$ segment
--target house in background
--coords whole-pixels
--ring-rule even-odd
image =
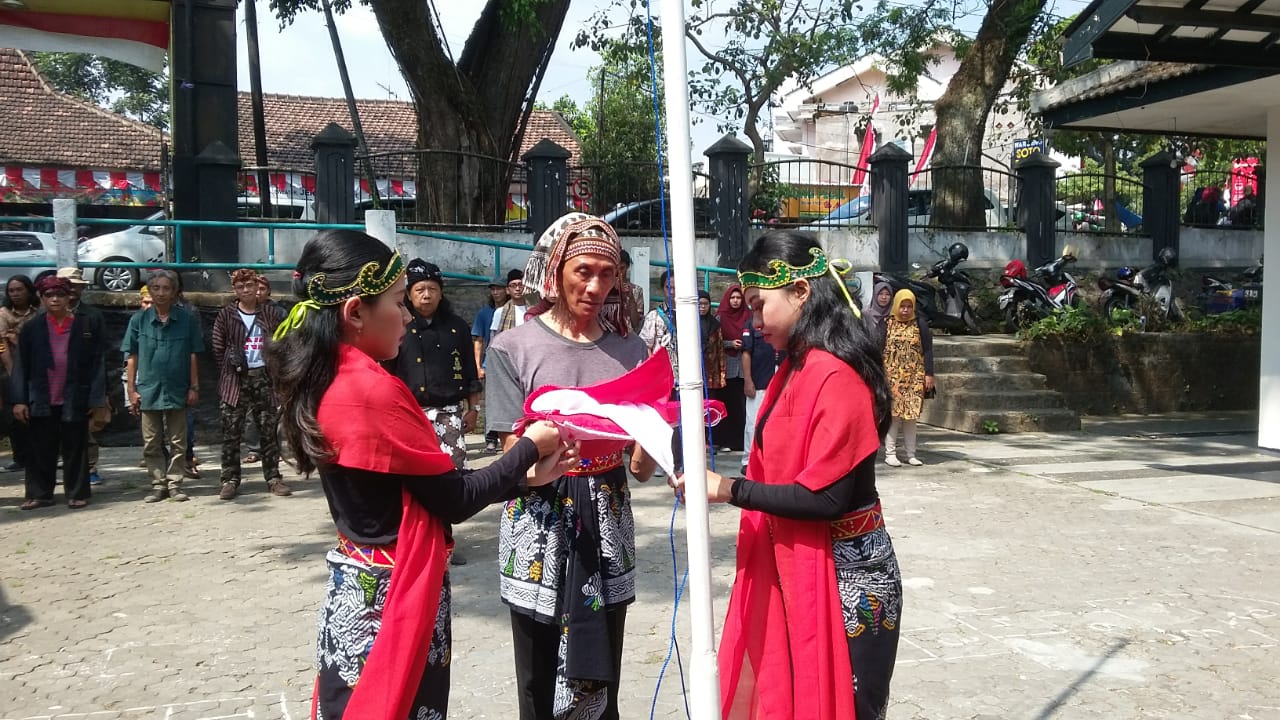
[[[165,168],[166,136],[162,131],[53,89],[38,73],[24,52],[0,48],[0,216],[50,216],[52,198],[75,198],[79,216],[141,218],[167,206]],[[264,101],[271,197],[280,204],[276,216],[303,217],[315,188],[312,139],[332,121],[351,131],[350,115],[343,99],[268,94]],[[415,198],[416,188],[414,152],[418,126],[411,102],[358,99],[357,105],[371,154],[392,153],[374,160],[376,181],[383,198]],[[555,111],[533,111],[520,150],[520,156],[543,138],[549,138],[570,152],[570,163],[581,156],[581,143],[564,118]],[[238,98],[240,156],[245,167],[253,167],[255,157],[249,94],[241,93]],[[515,172],[508,201],[508,219],[523,218],[526,204],[523,172]],[[241,173],[241,208],[250,216],[258,195],[256,173]],[[356,188],[357,200],[369,197],[368,180],[360,179]]]
[[[161,130],[103,109],[93,104],[55,90],[41,77],[22,50],[0,49],[0,214],[12,216],[33,215],[50,216],[53,198],[75,198],[79,204],[81,217],[145,217],[164,204],[164,184],[162,173],[165,139]]]
[[[810,86],[783,88],[780,102],[773,108],[772,161],[806,159],[857,167],[862,152],[868,116],[878,139],[877,145],[895,143],[912,154],[911,168],[927,167],[932,148],[929,137],[936,121],[933,108],[961,64],[952,45],[939,40],[929,52],[940,60],[921,75],[913,98],[893,94],[888,87],[885,57],[871,54],[849,65],[835,69],[813,80]],[[983,148],[975,148],[968,163],[991,169],[988,182],[1007,204],[1012,198],[1009,183],[999,182],[1000,172],[1010,172],[1015,159],[1015,142],[1034,137],[1027,116],[1011,106],[1002,110],[999,101],[989,114]],[[788,178],[792,184],[854,186],[853,194],[860,192],[863,180],[854,169],[816,163],[793,164],[808,176]],[[1077,160],[1053,154],[1065,168],[1078,165]]]
[[[347,104],[343,98],[336,98],[267,94],[263,98],[268,152],[267,168],[272,187],[271,195],[283,208],[299,207],[301,201],[308,202],[315,189],[312,139],[332,122],[353,133]],[[384,199],[416,198],[416,158],[417,120],[412,103],[398,100],[356,100],[357,108],[370,153],[379,196]],[[536,110],[531,114],[518,156],[522,155],[545,137],[570,152],[569,164],[581,157],[581,142],[562,115],[555,111]],[[255,156],[250,94],[241,92],[238,97],[240,155],[246,168],[253,167]],[[517,168],[512,177],[506,220],[524,219],[527,209],[523,169]],[[248,200],[256,198],[258,192],[255,172],[244,172],[241,176],[241,197]],[[369,201],[371,194],[368,178],[357,179],[356,198],[358,205]],[[502,165],[506,162],[496,159],[488,162]],[[363,172],[357,163],[356,174]]]

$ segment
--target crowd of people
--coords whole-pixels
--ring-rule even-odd
[[[235,299],[218,313],[212,335],[223,436],[220,498],[235,499],[240,484],[243,429],[251,417],[260,431],[262,471],[271,493],[289,495],[278,469],[283,438],[299,471],[318,474],[336,530],[319,624],[313,719],[446,717],[450,687],[452,526],[499,502],[497,586],[509,612],[520,718],[618,718],[628,605],[636,601],[638,553],[629,484],[657,475],[657,460],[629,439],[585,437],[529,417],[529,397],[542,387],[607,387],[665,348],[678,379],[675,324],[665,272],[663,301],[645,313],[642,290],[626,280],[629,260],[611,226],[595,216],[571,212],[542,233],[525,268],[492,283],[486,305],[469,326],[445,298],[443,272],[429,261],[405,258],[368,234],[325,230],[306,244],[292,276],[295,303],[287,314],[260,293],[262,278],[248,269],[231,274]],[[919,404],[904,397],[933,382],[909,298],[892,298],[865,318],[849,294],[836,264],[807,233],[780,230],[758,238],[713,314],[709,294],[700,296],[699,329],[707,389],[725,404],[729,419],[712,434],[712,448],[744,451],[739,476],[708,472],[707,499],[741,507],[737,569],[719,654],[724,717],[882,718],[887,708],[902,612],[901,577],[876,490],[875,463],[881,441],[902,425],[911,463]],[[88,498],[90,420],[105,401],[101,319],[73,301],[72,278],[60,275],[37,284],[34,297],[10,289],[0,321],[16,414],[26,422],[27,509],[52,504],[56,455],[63,452],[68,503],[81,508]],[[189,410],[201,397],[196,357],[206,350],[197,317],[178,302],[178,277],[160,270],[147,283],[149,305],[131,318],[123,344],[128,409],[141,417],[151,501],[181,501]],[[480,471],[467,469],[465,435],[478,430],[482,410],[487,450],[502,455]],[[678,464],[668,483],[679,495],[687,490]],[[902,371],[886,368],[885,357],[906,357]]]

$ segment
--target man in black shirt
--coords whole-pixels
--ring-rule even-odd
[[[408,387],[437,433],[441,449],[449,454],[456,468],[462,471],[466,460],[466,433],[475,431],[482,389],[474,359],[469,325],[454,313],[443,293],[443,276],[438,266],[420,259],[413,259],[406,270],[411,319],[392,370]],[[465,559],[455,550],[452,561],[456,565],[465,564]]]

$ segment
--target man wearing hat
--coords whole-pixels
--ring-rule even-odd
[[[86,506],[90,495],[87,446],[91,408],[105,406],[104,340],[101,324],[95,324],[84,312],[72,313],[70,306],[72,288],[69,279],[47,275],[35,285],[47,311],[22,327],[11,386],[14,419],[31,425],[30,455],[26,467],[26,494],[21,510],[32,510],[53,505],[58,457],[62,454],[64,487],[68,506],[74,509]]]
[[[484,366],[485,355],[492,336],[492,326],[496,310],[506,304],[509,299],[505,280],[495,276],[488,284],[489,301],[477,312],[471,331],[475,360],[478,370],[478,377],[483,382],[485,373]],[[486,435],[485,451],[489,453],[498,453],[498,433],[489,431]]]
[[[100,337],[104,333],[105,324],[101,312],[96,308],[81,302],[82,292],[90,283],[84,279],[81,269],[77,267],[64,267],[57,270],[56,276],[68,281],[70,289],[69,301],[71,313],[85,315]],[[93,407],[90,415],[87,454],[89,471],[88,480],[91,485],[96,485],[102,482],[98,469],[100,449],[94,433],[103,430],[110,421],[112,416],[109,399],[104,396],[103,405]]]
[[[390,363],[392,372],[406,384],[435,430],[442,450],[449,453],[455,467],[460,470],[464,469],[467,451],[465,435],[476,428],[482,391],[467,324],[454,313],[449,302],[443,295],[443,277],[438,265],[414,258],[407,266],[406,274],[411,320],[407,327],[397,358]],[[455,551],[452,564],[462,564],[466,561]]]
[[[513,269],[508,272],[506,289],[510,299],[496,311],[491,327],[491,340],[502,332],[524,324],[527,310],[525,301],[524,272],[518,269]]]

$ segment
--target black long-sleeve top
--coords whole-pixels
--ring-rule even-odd
[[[402,489],[407,487],[413,497],[431,513],[446,523],[462,522],[493,502],[518,495],[523,489],[526,471],[539,459],[536,444],[523,437],[508,451],[488,467],[478,470],[453,471],[435,476],[409,476],[360,470],[334,465],[320,465],[319,473],[333,519],[339,531],[354,542],[379,546],[393,542],[397,537],[402,514]]]
[[[803,520],[835,520],[858,508],[874,503],[878,499],[874,473],[875,455],[865,459],[847,474],[816,493],[797,483],[768,484],[743,478],[734,478],[730,503],[740,508],[761,511],[787,518]]]
[[[388,370],[405,382],[421,407],[438,407],[456,404],[474,394],[482,392],[483,386],[479,380],[469,326],[449,310],[436,311],[432,318],[424,318],[411,312],[413,316],[401,344],[398,357],[386,365]]]

